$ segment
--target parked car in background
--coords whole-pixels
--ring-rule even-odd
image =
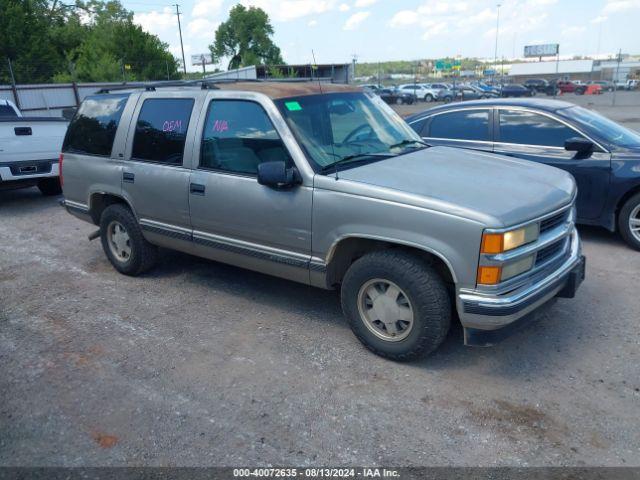
[[[463,147],[529,160],[560,168],[572,174],[578,185],[577,211],[579,223],[602,226],[612,231],[618,230],[630,246],[640,250],[640,134],[624,127],[592,111],[567,102],[547,99],[531,99],[513,100],[501,99],[470,102],[465,104],[437,107],[405,119],[429,144]]]
[[[621,81],[615,83],[617,89],[628,90],[634,90],[638,88],[638,80],[630,79],[629,80]]]
[[[546,93],[549,85],[548,81],[544,79],[539,79],[533,78],[535,79],[528,79],[523,82],[523,85],[534,93]]]
[[[564,171],[513,159],[509,169],[502,169],[502,157],[447,147],[430,147],[383,101],[348,84],[241,82],[217,82],[214,88],[154,86],[87,97],[71,124],[64,142],[64,206],[74,215],[97,226],[103,249],[114,268],[125,275],[138,275],[154,266],[160,246],[330,290],[340,290],[342,309],[355,335],[370,350],[389,359],[406,360],[433,352],[444,340],[454,319],[462,321],[465,344],[488,345],[530,317],[529,313],[556,297],[573,297],[584,276],[585,262],[574,221],[575,181]]]
[[[486,92],[494,93],[498,95],[499,97],[500,93],[500,88],[496,87],[497,86],[490,85],[484,82],[476,81],[478,82],[473,82],[472,85],[477,87]]]
[[[585,85],[578,84],[572,81],[562,80],[558,80],[551,85],[555,87],[557,92],[563,93],[574,93],[580,95],[585,93],[587,86]]]
[[[493,98],[497,98],[500,97],[500,94],[496,92],[489,90],[484,90],[477,86],[472,84],[466,85],[466,87],[469,88],[478,94],[478,98],[483,99]]]
[[[595,81],[589,82],[589,84],[598,85],[600,85],[602,89],[606,91],[611,92],[615,90],[615,86],[613,82],[609,81],[603,81]]]
[[[380,88],[376,86],[365,86],[364,89],[365,91],[369,91],[379,96],[388,104],[395,104],[399,105],[402,104],[413,104],[415,99],[414,95],[412,93],[400,91],[401,90],[390,88]]]
[[[417,100],[421,100],[427,102],[432,102],[438,100],[438,95],[440,91],[436,89],[428,87],[422,84],[407,84],[403,85],[400,85],[399,88],[402,92],[408,92],[413,94]]]
[[[535,91],[528,88],[523,85],[517,84],[504,84],[501,89],[501,97],[529,97],[535,95]]]
[[[48,117],[25,117],[13,103],[7,100],[0,100],[0,189],[37,186],[44,195],[56,195],[61,193],[61,189],[59,177],[59,155],[63,139],[67,129],[68,121],[62,118]]]

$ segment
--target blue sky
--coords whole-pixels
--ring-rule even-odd
[[[286,63],[312,63],[312,48],[318,63],[342,63],[350,61],[354,53],[363,62],[394,60],[409,60],[457,55],[493,58],[495,43],[497,3],[501,3],[498,54],[507,58],[522,55],[524,44],[559,43],[561,55],[603,54],[616,52],[620,48],[626,53],[640,53],[640,0],[466,0],[457,1],[435,0],[178,0],[182,13],[182,26],[188,69],[193,71],[189,58],[190,54],[206,53],[219,23],[227,19],[229,8],[238,3],[259,6],[270,15],[275,31],[274,40],[281,49]],[[136,13],[135,18],[146,30],[157,35],[168,44],[175,55],[180,56],[175,8],[160,0],[122,0],[125,6]]]

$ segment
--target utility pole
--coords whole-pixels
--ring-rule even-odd
[[[355,84],[356,70],[356,65],[358,57],[359,56],[355,53],[353,53],[352,56],[352,62],[353,78]]]
[[[618,87],[617,88],[617,83],[619,80],[619,73],[620,65],[622,58],[621,53],[621,49],[619,49],[619,52],[617,56],[617,64],[615,77],[613,81],[614,86],[614,90],[612,100],[612,106],[615,106],[616,98],[616,94]]]
[[[181,29],[180,17],[181,13],[179,10],[179,4],[175,4],[176,9],[176,13],[178,21],[179,33],[181,48],[183,65],[183,69],[185,76],[187,72],[186,69],[186,63],[183,44]]]
[[[494,72],[497,66],[497,55],[498,47],[499,25],[499,15],[501,4],[497,4],[497,10],[496,31],[495,43],[494,56]],[[494,79],[495,77],[495,72],[494,74]]]

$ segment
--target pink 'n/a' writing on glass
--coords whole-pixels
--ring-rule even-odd
[[[181,132],[182,130],[182,120],[165,120],[162,128],[163,132],[175,132],[173,131]]]
[[[224,120],[215,120],[214,124],[213,125],[213,131],[218,132],[224,132],[229,130],[228,121]]]

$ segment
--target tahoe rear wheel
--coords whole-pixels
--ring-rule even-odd
[[[435,101],[433,95],[430,94],[426,94],[424,98],[424,101],[428,103]]]
[[[37,185],[42,194],[46,196],[51,196],[58,195],[62,193],[62,189],[60,184],[59,177],[54,177],[50,178],[46,178],[39,180]]]
[[[367,254],[355,261],[348,270],[342,282],[341,293],[342,308],[355,335],[365,346],[378,355],[395,360],[407,360],[427,355],[435,350],[444,340],[449,329],[451,318],[450,300],[443,281],[437,272],[424,260],[418,256],[403,251],[387,250]]]
[[[119,272],[127,275],[136,276],[148,270],[157,262],[157,247],[146,241],[136,220],[129,208],[121,204],[114,204],[107,207],[102,214],[100,224],[101,240],[104,252],[111,263]]]
[[[640,193],[630,198],[622,207],[618,220],[618,224],[620,232],[623,238],[629,245],[635,249],[640,250]]]

